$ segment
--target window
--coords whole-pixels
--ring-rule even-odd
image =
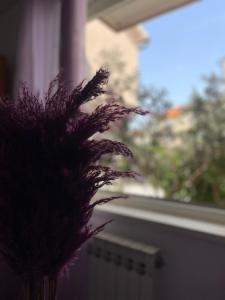
[[[133,169],[138,171],[144,176],[135,183],[131,182],[120,182],[113,188],[119,191],[140,194],[167,199],[173,199],[183,202],[200,204],[221,207],[225,207],[225,100],[224,86],[225,64],[225,45],[224,41],[225,5],[222,0],[206,0],[198,2],[193,2],[188,5],[161,15],[165,10],[141,24],[132,26],[120,31],[112,30],[113,15],[90,21],[87,26],[87,36],[94,37],[93,31],[99,33],[93,49],[93,40],[88,44],[92,51],[88,51],[87,55],[92,62],[94,69],[101,64],[107,64],[112,72],[110,86],[112,90],[121,96],[120,100],[129,105],[137,104],[153,112],[148,117],[140,118],[129,118],[114,134],[130,146],[134,153],[135,159],[132,163],[120,159],[114,164],[123,169]]]

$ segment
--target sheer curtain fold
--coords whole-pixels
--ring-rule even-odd
[[[85,57],[85,32],[86,18],[87,4],[86,0],[63,0],[61,10],[61,32],[60,55],[60,67],[63,72],[64,78],[67,82],[71,82],[73,86],[80,83],[84,79],[85,75],[86,64]]]
[[[23,0],[22,6],[21,25],[18,42],[16,74],[15,85],[15,92],[18,88],[19,82],[23,81],[30,87],[33,92],[42,94],[45,92],[50,80],[52,80],[59,70],[59,63],[60,23],[60,0]]]
[[[86,13],[86,0],[22,0],[22,11],[20,32],[18,41],[17,62],[15,81],[15,91],[17,91],[19,82],[23,81],[26,82],[33,92],[43,94],[46,90],[50,81],[62,70],[66,81],[71,82],[73,86],[83,80],[85,75],[85,35]]]

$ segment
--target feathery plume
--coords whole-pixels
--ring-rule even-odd
[[[43,102],[38,96],[32,94],[27,87],[23,84],[17,99],[13,102],[8,99],[2,100],[0,104],[0,250],[5,260],[15,273],[31,278],[33,276],[57,278],[58,274],[65,269],[74,258],[83,243],[94,234],[100,231],[104,226],[94,229],[88,224],[95,206],[116,199],[113,197],[99,200],[91,204],[91,199],[101,187],[120,177],[135,177],[134,173],[113,170],[109,167],[99,165],[99,159],[106,154],[132,157],[131,151],[122,143],[106,139],[98,140],[91,138],[95,134],[109,130],[111,123],[123,118],[129,113],[146,114],[140,108],[127,108],[118,104],[111,104],[99,105],[91,114],[80,111],[82,105],[102,94],[109,75],[107,71],[100,69],[93,78],[85,86],[81,84],[70,93],[59,75],[51,84]]]

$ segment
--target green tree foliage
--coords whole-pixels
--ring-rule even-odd
[[[138,86],[132,83],[137,82],[137,74],[131,74],[127,75],[126,66],[120,59],[119,53],[103,53],[104,62],[109,62],[110,70],[119,76],[113,77],[110,83],[110,90],[115,96],[119,94],[118,101],[125,103],[124,94],[135,93],[140,105],[151,112],[149,116],[141,120],[137,118],[128,118],[114,130],[114,135],[128,145],[134,153],[135,160],[128,162],[121,160],[114,162],[125,170],[131,167],[142,174],[144,179],[151,185],[164,190],[166,198],[171,199],[171,198],[183,201],[201,203],[225,207],[225,103],[224,80],[220,76],[213,74],[204,78],[205,88],[202,92],[194,91],[187,106],[179,119],[175,120],[179,127],[179,122],[186,118],[187,127],[182,131],[178,131],[174,130],[174,124],[166,119],[164,113],[171,105],[167,93],[164,89],[159,89],[152,86]]]
[[[165,190],[167,198],[174,198],[179,200],[206,203],[223,207],[225,206],[225,107],[224,84],[223,80],[214,74],[205,79],[206,86],[203,93],[194,92],[188,107],[182,114],[182,118],[188,118],[189,125],[187,129],[180,132],[176,132],[169,126],[161,126],[167,121],[163,118],[156,118],[151,129],[148,143],[137,146],[140,154],[138,164],[140,168],[148,177],[150,182],[156,186],[161,187]]]

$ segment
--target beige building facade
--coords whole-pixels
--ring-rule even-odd
[[[100,19],[95,19],[88,22],[86,28],[86,48],[87,70],[88,75],[92,76],[100,67],[104,67],[108,68],[111,74],[109,84],[115,92],[122,95],[126,104],[129,105],[133,105],[137,104],[137,92],[136,94],[138,83],[137,74],[139,66],[139,46],[148,41],[148,36],[141,25],[137,25],[125,30],[118,32],[114,30]]]

